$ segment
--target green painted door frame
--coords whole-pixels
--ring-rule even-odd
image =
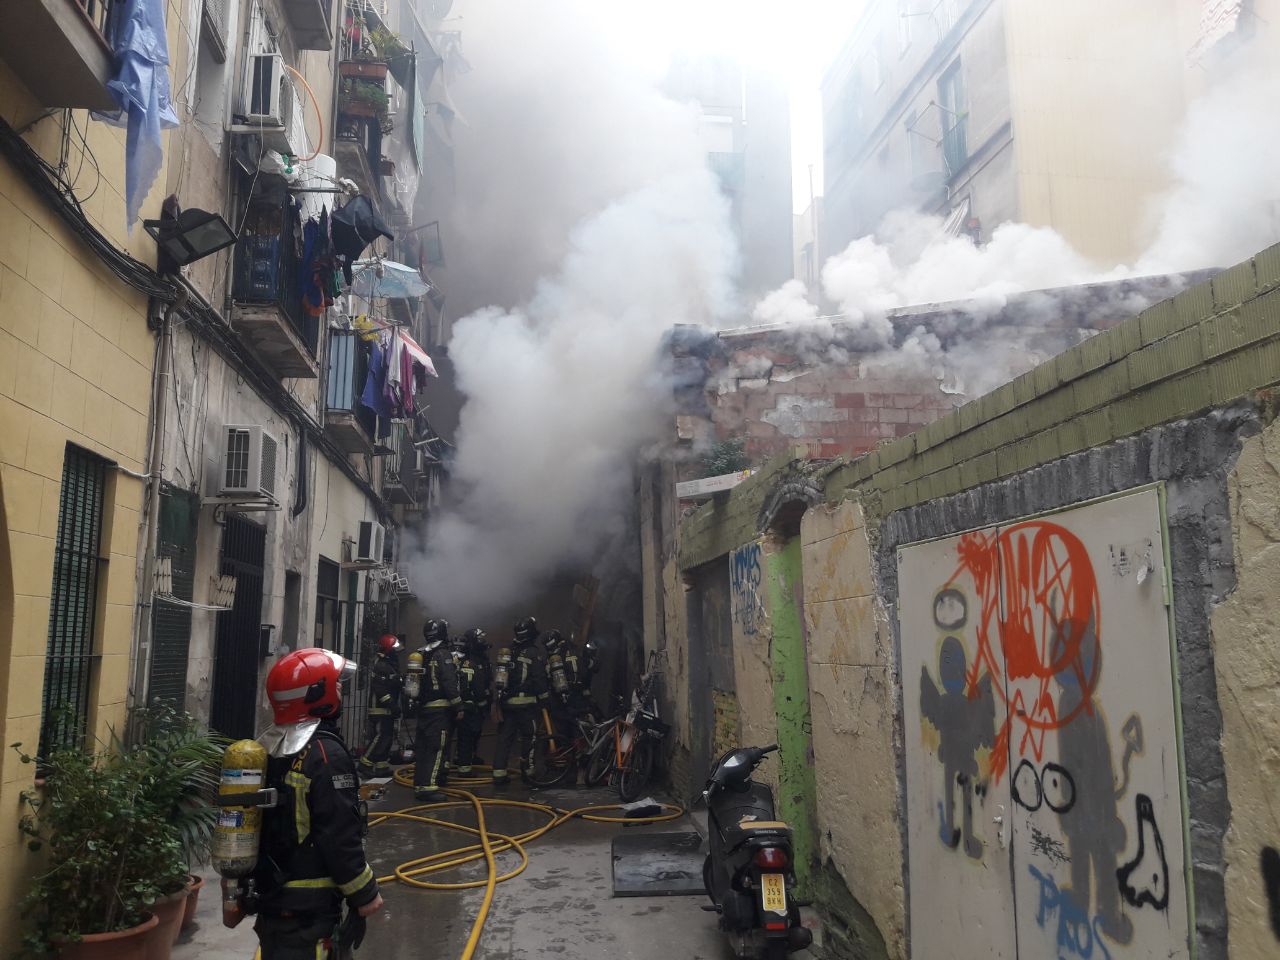
[[[778,813],[792,827],[797,879],[802,894],[809,896],[817,859],[816,810],[816,786],[813,767],[812,735],[807,668],[807,649],[803,610],[802,554],[800,536],[793,536],[780,546],[764,550],[772,633],[771,663],[779,749],[778,759],[779,783]]]

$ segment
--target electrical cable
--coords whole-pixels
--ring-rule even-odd
[[[324,135],[324,125],[323,118],[316,95],[303,75],[293,67],[288,64],[284,64],[285,68],[297,78],[305,88],[316,111],[319,127],[318,145],[315,150],[310,156],[303,158],[297,158],[301,163],[309,162],[319,156],[323,147]]]

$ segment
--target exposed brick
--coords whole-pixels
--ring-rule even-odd
[[[896,436],[900,438],[909,436],[915,432],[918,428],[920,424],[910,423],[899,423],[895,425]]]
[[[880,422],[887,423],[906,423],[910,419],[907,410],[885,407],[880,409],[879,414]]]
[[[897,394],[892,397],[892,405],[896,408],[913,410],[921,408],[925,403],[925,397],[919,394]]]
[[[866,406],[866,398],[864,394],[854,393],[835,394],[834,401],[836,408],[851,409],[860,408]]]

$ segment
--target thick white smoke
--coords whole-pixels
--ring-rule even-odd
[[[620,199],[572,233],[569,254],[557,275],[543,282],[526,308],[486,308],[459,322],[449,348],[465,398],[450,484],[458,500],[434,521],[422,555],[410,565],[417,596],[451,616],[467,620],[530,594],[569,563],[585,561],[618,524],[629,493],[636,451],[659,435],[669,411],[670,385],[661,380],[659,358],[663,337],[674,323],[718,323],[730,306],[736,253],[725,203],[711,175],[701,167],[667,178]]]
[[[979,396],[1048,358],[1052,351],[1037,340],[1037,325],[1055,320],[1051,300],[1038,312],[1034,298],[1021,313],[1026,322],[1018,329],[983,332],[1012,296],[1030,291],[1228,266],[1280,240],[1280,191],[1273,172],[1280,167],[1280,131],[1268,120],[1274,103],[1280,102],[1280,74],[1266,60],[1240,63],[1191,103],[1169,158],[1171,188],[1157,199],[1152,208],[1153,240],[1132,265],[1090,262],[1053,229],[1017,223],[1002,223],[980,247],[964,236],[944,235],[940,218],[907,210],[889,213],[873,236],[861,237],[827,260],[821,272],[821,295],[829,308],[823,311],[799,282],[790,282],[761,300],[752,312],[755,322],[790,322],[807,330],[808,356],[817,361],[848,362],[847,351],[830,345],[837,317],[846,343],[849,327],[866,363],[932,373],[960,394]],[[902,326],[890,313],[900,307],[960,302],[966,336],[946,343],[933,331]],[[1135,314],[1150,304],[1136,295],[1126,306]]]

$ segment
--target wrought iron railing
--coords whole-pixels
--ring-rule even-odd
[[[250,210],[235,251],[232,299],[241,303],[276,304],[289,321],[291,327],[314,357],[318,351],[319,317],[304,310],[300,279],[300,267],[294,236],[296,213],[287,203],[283,207],[276,205],[256,205]]]
[[[112,17],[114,0],[67,0],[70,4],[79,9],[96,33],[101,42],[109,52],[113,49],[111,38],[113,33]]]

